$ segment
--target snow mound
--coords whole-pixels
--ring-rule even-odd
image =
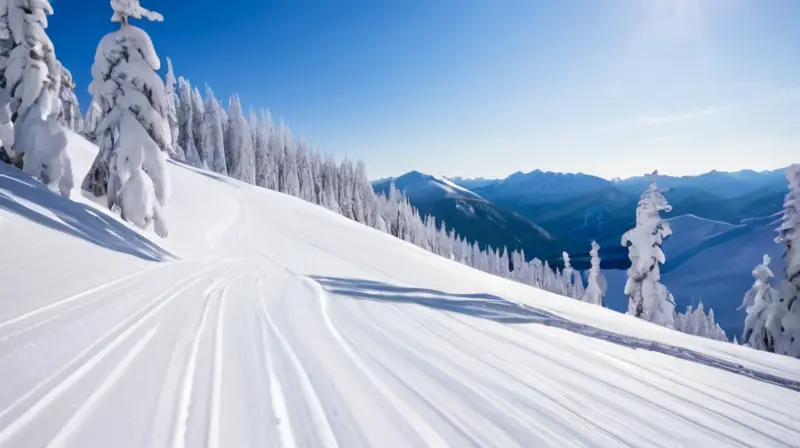
[[[0,324],[0,446],[381,446],[391,439],[393,446],[732,446],[784,446],[799,440],[800,361],[675,332],[599,307],[560,297],[464,267],[304,201],[170,162],[173,187],[169,239],[136,231],[74,190],[70,202],[51,193],[12,168],[0,165],[0,283],[2,290]],[[78,179],[89,167],[96,149],[72,134],[69,147]]]

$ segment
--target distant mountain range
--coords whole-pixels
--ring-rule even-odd
[[[530,220],[516,213],[497,206],[474,192],[458,185],[447,179],[413,171],[396,178],[384,179],[372,182],[375,192],[387,194],[392,183],[400,190],[405,192],[412,204],[424,215],[429,214],[437,218],[437,223],[444,221],[448,228],[455,228],[458,233],[472,242],[477,240],[483,245],[490,245],[494,248],[520,248],[543,257],[550,257],[560,253],[564,245],[548,232]]]
[[[396,178],[382,179],[373,183],[376,191],[387,191],[391,183],[408,194],[410,200],[423,214],[428,213],[447,223],[469,239],[496,246],[500,244],[511,248],[523,248],[529,257],[536,256],[556,263],[561,250],[569,251],[580,269],[585,262],[590,241],[597,240],[600,244],[605,268],[624,268],[627,264],[627,253],[620,245],[620,235],[635,224],[635,211],[639,196],[649,184],[651,176],[643,176],[611,180],[581,173],[558,173],[536,170],[528,173],[517,172],[504,179],[479,179],[435,177],[415,171]],[[787,188],[783,170],[763,171],[744,170],[736,172],[713,171],[697,176],[657,176],[658,185],[667,190],[665,196],[673,207],[673,212],[665,216],[691,215],[735,225],[744,219],[772,215],[781,209]]]
[[[635,225],[635,211],[639,197],[651,180],[650,175],[611,181],[590,175],[553,173],[537,170],[529,173],[515,173],[505,179],[472,179],[435,177],[414,171],[393,179],[383,179],[372,184],[376,190],[386,192],[391,184],[407,193],[411,202],[424,214],[432,214],[471,240],[498,247],[523,248],[528,258],[535,256],[557,266],[561,264],[561,250],[570,252],[573,266],[582,270],[588,269],[590,241],[596,239],[601,246],[602,265],[609,285],[607,305],[623,312],[628,306],[623,291],[629,261],[626,249],[620,243],[621,234]],[[744,171],[729,173],[714,171],[702,175],[678,177],[658,176],[657,181],[674,210],[662,215],[672,223],[673,233],[662,245],[667,261],[661,270],[663,282],[674,295],[680,311],[702,300],[706,306],[715,309],[717,320],[730,336],[742,332],[743,311],[737,309],[744,294],[753,282],[751,271],[765,253],[773,258],[772,268],[778,277],[782,276],[782,247],[774,242],[775,230],[787,188],[784,169],[766,172]]]

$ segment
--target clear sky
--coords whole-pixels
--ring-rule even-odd
[[[323,0],[241,0],[231,3],[208,0],[142,0],[142,5],[163,13],[164,23],[138,23],[150,33],[160,56],[173,59],[176,72],[200,87],[207,82],[221,98],[238,91],[244,104],[269,109],[312,145],[341,156],[364,159],[371,177],[395,176],[412,169],[450,176],[503,177],[517,170],[579,171],[607,177],[637,175],[657,169],[669,175],[694,174],[710,170],[773,169],[800,159],[800,0]],[[59,58],[74,74],[83,108],[87,107],[91,65],[99,38],[112,28],[107,0],[51,0],[55,11],[48,30]]]

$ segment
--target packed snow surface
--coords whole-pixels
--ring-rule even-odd
[[[173,188],[170,237],[166,240],[131,229],[73,189],[71,202],[52,193],[14,169],[0,166],[0,447],[49,447],[448,446],[702,446],[800,446],[800,361],[671,331],[615,312],[554,295],[467,268],[302,201],[205,172],[170,163]],[[76,177],[87,171],[97,149],[71,135],[71,151]]]

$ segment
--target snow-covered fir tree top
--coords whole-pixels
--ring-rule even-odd
[[[114,12],[112,18],[112,22],[120,22],[124,24],[128,23],[129,18],[134,18],[139,19],[144,17],[152,21],[163,21],[163,16],[157,12],[151,11],[141,6],[138,0],[111,0],[111,6]]]

